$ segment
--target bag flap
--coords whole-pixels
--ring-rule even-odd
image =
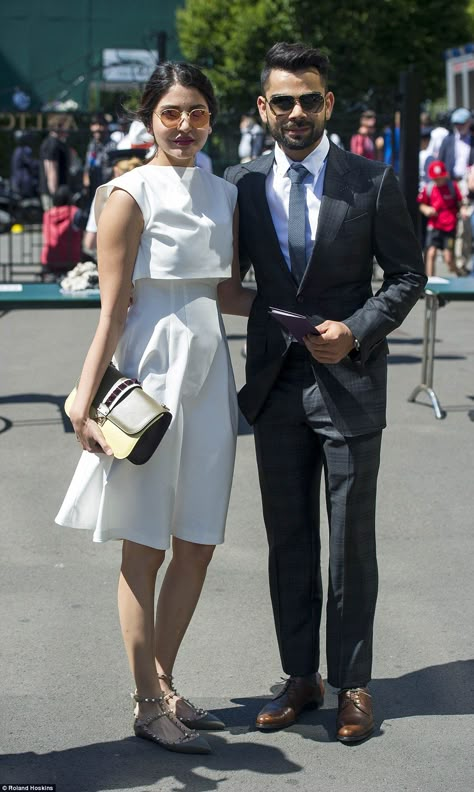
[[[136,388],[128,393],[121,401],[114,406],[107,416],[107,421],[110,421],[123,431],[130,435],[135,435],[142,432],[149,425],[156,420],[160,418],[162,414],[170,412],[167,408],[159,404],[151,397],[140,388]]]

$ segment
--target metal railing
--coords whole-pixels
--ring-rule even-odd
[[[22,225],[14,224],[11,230],[0,234],[0,278],[3,283],[43,280],[45,268],[41,265],[42,233],[42,228],[41,224]]]
[[[41,256],[43,245],[43,232],[41,214],[37,212],[34,220],[22,219],[0,209],[0,281],[4,283],[15,283],[54,280],[63,275],[77,264],[77,251],[71,234],[69,247],[63,238],[62,246],[67,260],[47,265],[41,264]],[[66,254],[70,246],[70,256]]]

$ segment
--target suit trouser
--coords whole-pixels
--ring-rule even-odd
[[[326,645],[328,682],[337,688],[364,686],[371,679],[373,625],[378,583],[375,538],[375,511],[376,487],[380,456],[381,432],[347,438],[334,428],[322,399],[308,352],[293,343],[280,374],[255,425],[255,440],[264,516],[269,546],[269,578],[274,617],[283,669],[287,674],[302,676],[316,671],[319,665],[320,643],[319,635],[323,598],[320,564],[320,480],[324,468],[329,529],[329,573],[327,603]]]

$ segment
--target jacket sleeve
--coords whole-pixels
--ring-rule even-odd
[[[250,269],[252,265],[252,263],[245,246],[245,240],[242,232],[242,228],[240,225],[239,242],[239,254],[240,272],[241,280],[243,280]],[[238,182],[245,172],[239,165],[234,165],[226,168],[223,175],[223,178],[237,186],[239,190],[238,200],[240,200],[240,190],[238,186]]]
[[[377,261],[384,273],[383,283],[379,291],[372,297],[368,299],[364,306],[344,321],[360,344],[360,356],[361,364],[365,362],[373,349],[401,324],[422,293],[427,280],[425,275],[421,249],[413,229],[413,225],[397,180],[391,167],[383,172],[377,196],[373,229],[373,251]]]

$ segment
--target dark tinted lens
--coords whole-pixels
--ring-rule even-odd
[[[269,101],[270,107],[275,114],[291,113],[297,100],[299,102],[304,112],[316,113],[321,111],[324,105],[324,96],[318,92],[312,92],[296,98],[288,95],[273,96]]]
[[[291,96],[282,95],[273,97],[269,100],[269,104],[274,113],[289,113],[293,108],[295,103],[295,99]]]
[[[299,98],[300,103],[302,108],[305,112],[309,112],[313,113],[318,112],[323,108],[324,102],[324,98],[322,94],[317,92],[301,95]]]

